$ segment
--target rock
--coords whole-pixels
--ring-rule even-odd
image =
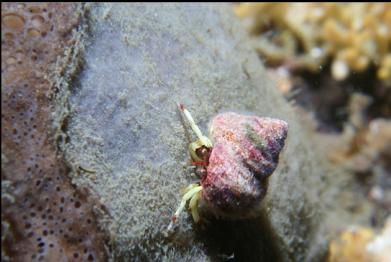
[[[322,163],[292,109],[267,77],[259,59],[248,43],[245,33],[227,5],[193,4],[156,4],[91,4],[88,20],[90,26],[83,67],[73,86],[69,101],[71,112],[66,119],[66,138],[61,145],[67,160],[73,171],[73,182],[96,192],[107,209],[108,215],[103,217],[109,227],[114,258],[119,261],[137,260],[142,261],[204,261],[234,258],[239,261],[252,261],[281,259],[285,261],[305,261],[318,260],[326,253],[327,237],[322,230],[325,217],[323,204],[332,201],[322,186],[328,182]],[[205,134],[209,120],[218,113],[227,111],[250,112],[259,116],[278,118],[287,122],[290,128],[285,150],[281,155],[279,165],[269,181],[269,191],[264,201],[264,210],[258,219],[240,221],[212,220],[202,226],[194,225],[189,214],[179,220],[174,234],[165,237],[164,232],[180,199],[180,189],[193,182],[188,169],[188,143],[177,107],[177,101],[185,104]]]

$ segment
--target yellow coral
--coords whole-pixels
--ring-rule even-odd
[[[374,261],[371,256],[366,250],[367,244],[373,239],[375,234],[371,229],[365,228],[358,228],[354,229],[350,229],[345,231],[340,235],[339,239],[335,240],[330,243],[329,251],[329,255],[328,262],[338,262],[343,261],[350,262],[365,262]]]
[[[257,51],[266,58],[268,63],[275,64],[284,64],[296,67],[309,69],[315,71],[320,69],[328,59],[331,59],[333,77],[338,80],[343,80],[352,72],[362,72],[372,65],[377,67],[377,76],[391,87],[391,4],[386,3],[266,3],[244,3],[233,6],[237,16],[242,18],[252,35],[261,35],[254,42]]]
[[[391,217],[388,217],[381,233],[375,233],[371,228],[361,227],[353,228],[343,231],[339,237],[331,242],[329,246],[329,253],[328,262],[384,262],[389,261],[391,253]]]

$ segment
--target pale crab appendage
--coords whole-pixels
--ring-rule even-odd
[[[202,193],[202,186],[198,183],[194,183],[196,184],[191,184],[183,190],[183,196],[179,206],[174,214],[168,227],[168,230],[171,230],[176,221],[180,214],[184,209],[188,200],[190,200],[189,205],[189,209],[191,210],[193,219],[196,222],[198,222],[200,218],[198,210],[198,203]],[[196,150],[204,146],[208,148],[212,148],[212,143],[209,138],[203,135],[199,128],[195,123],[189,111],[185,108],[183,104],[178,104],[179,109],[184,115],[188,121],[192,129],[198,137],[197,141],[190,143],[189,150],[192,160],[198,162],[204,161],[197,155]]]
[[[183,210],[188,200],[190,199],[189,207],[191,210],[194,221],[197,222],[199,221],[198,204],[198,202],[201,196],[202,186],[197,183],[198,184],[191,184],[183,191],[187,192],[183,195],[181,202],[174,215],[172,216],[171,221],[168,227],[168,230],[171,230],[176,221],[180,214]]]

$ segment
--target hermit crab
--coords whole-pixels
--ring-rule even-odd
[[[191,115],[184,105],[178,104],[179,109],[187,120],[198,139],[189,145],[189,152],[195,169],[195,173],[200,179],[199,183],[191,184],[186,188],[179,206],[171,219],[168,230],[172,228],[188,201],[194,222],[200,221],[199,207],[201,206],[216,216],[231,218],[250,218],[258,215],[261,208],[261,203],[267,191],[268,178],[273,172],[277,166],[280,152],[283,148],[287,136],[288,124],[282,120],[265,117],[260,117],[249,115],[243,115],[231,112],[223,113],[214,117],[209,125],[210,138],[204,136]]]

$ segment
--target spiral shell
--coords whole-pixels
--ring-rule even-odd
[[[203,188],[202,195],[202,200],[215,214],[232,218],[246,218],[254,216],[261,207],[261,201],[265,196],[267,189],[267,179],[273,172],[277,166],[280,153],[284,146],[285,140],[287,136],[288,124],[284,121],[272,118],[241,115],[236,113],[224,113],[216,116],[212,121],[210,125],[210,136],[214,145],[209,158],[209,164],[207,167],[207,175],[202,179],[201,184]]]

